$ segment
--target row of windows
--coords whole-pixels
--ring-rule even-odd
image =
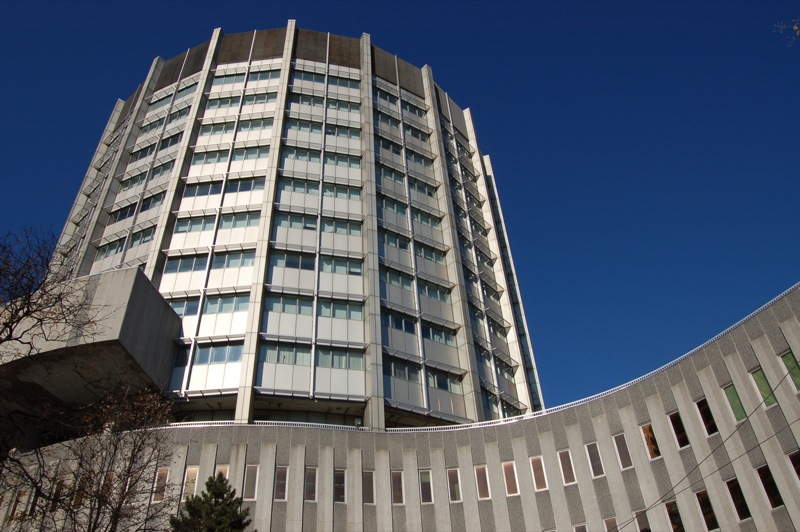
[[[302,193],[312,195],[319,195],[319,184],[315,182],[296,179],[280,179],[278,183],[278,189],[282,192],[289,192]],[[361,197],[361,189],[357,187],[352,187],[344,185],[325,184],[323,187],[323,197],[333,197],[339,199],[344,199],[360,201]]]
[[[265,178],[262,177],[258,178],[253,178],[228,181],[225,188],[226,194],[241,192],[257,191],[264,190],[265,182]],[[200,197],[218,194],[222,192],[222,182],[215,182],[213,183],[203,183],[187,185],[183,194],[183,198]]]
[[[142,126],[140,130],[139,136],[142,137],[152,132],[161,128],[165,121],[170,124],[188,116],[191,107],[185,107],[173,112],[166,118],[163,117],[155,121],[149,123]]]
[[[390,212],[394,212],[401,216],[405,217],[407,212],[407,208],[405,204],[401,202],[385,196],[378,196],[377,203],[378,207]]]
[[[314,271],[315,261],[314,255],[288,252],[275,251],[270,254],[270,267],[280,267]],[[320,270],[325,273],[331,273],[362,276],[362,261],[357,259],[348,259],[336,257],[322,256],[320,259]]]
[[[423,322],[422,327],[422,337],[426,339],[450,346],[454,346],[456,345],[454,333],[440,327]]]
[[[122,181],[121,184],[123,192],[134,188],[141,184],[146,180],[147,172],[145,171]],[[153,168],[151,179],[155,180],[168,173],[171,171],[174,165],[174,161],[170,161]]]
[[[121,252],[124,248],[125,239],[123,238],[98,247],[94,260],[97,261],[107,258]],[[150,227],[132,234],[130,241],[130,249],[134,248],[141,244],[149,242],[153,239],[155,232],[155,227]]]
[[[259,362],[309,366],[311,359],[311,350],[310,346],[280,344],[261,344],[259,352]],[[359,370],[364,370],[364,354],[360,351],[316,347],[316,367],[328,368]]]
[[[214,227],[215,215],[207,215],[209,216],[186,218],[177,219],[174,232],[176,234],[198,232],[213,230]],[[220,229],[227,229],[249,227],[255,227],[259,225],[260,216],[260,212],[248,212],[244,213],[226,214],[221,216]]]
[[[200,136],[219,135],[230,133],[234,131],[235,125],[234,121],[215,124],[207,124],[201,127],[199,134]],[[239,132],[254,131],[268,129],[272,127],[273,123],[273,118],[267,118],[263,119],[247,120],[240,122],[237,128]]]
[[[134,215],[136,208],[136,204],[134,203],[112,212],[109,218],[109,224],[115,223],[126,219]],[[141,206],[140,212],[145,212],[162,204],[165,193],[161,193],[144,199]]]
[[[214,255],[211,267],[215,269],[247,267],[252,267],[254,264],[255,251],[238,251]],[[171,257],[167,260],[164,270],[164,274],[175,273],[179,273],[205,270],[207,263],[207,255]]]
[[[393,129],[399,129],[400,125],[400,121],[397,119],[389,115],[376,110],[375,113],[375,120],[377,124],[382,123],[388,126]]]
[[[415,208],[412,208],[411,211],[413,220],[424,225],[437,229],[440,229],[441,219],[433,215]]]
[[[265,303],[265,309],[269,312],[276,312],[290,314],[312,316],[313,301],[311,298],[291,295],[282,295],[272,294],[267,297]],[[318,300],[318,315],[321,317],[330,317],[339,319],[358,320],[363,320],[363,304],[359,302],[354,302],[323,300]]]

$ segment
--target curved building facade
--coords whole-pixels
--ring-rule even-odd
[[[210,40],[166,61],[157,58],[143,84],[114,110],[62,236],[61,245],[70,254],[77,277],[131,266],[141,269],[184,320],[180,340],[174,371],[169,382],[185,420],[294,420],[374,427],[463,423],[508,417],[541,409],[541,393],[489,159],[479,151],[469,110],[462,110],[433,79],[430,67],[418,68],[372,45],[368,34],[357,39],[298,29],[291,20],[287,28],[229,35],[216,30]]]
[[[561,407],[544,409],[489,158],[479,152],[469,111],[460,109],[433,80],[429,66],[419,69],[371,45],[368,34],[356,39],[297,29],[291,20],[287,28],[230,35],[216,30],[209,41],[167,61],[156,58],[144,83],[114,110],[61,239],[61,248],[94,308],[112,309],[102,333],[47,345],[26,360],[0,360],[0,415],[35,415],[40,402],[77,404],[88,400],[75,379],[102,376],[104,364],[124,369],[128,385],[162,385],[172,393],[180,420],[170,428],[175,447],[169,459],[153,466],[154,490],[148,504],[177,504],[208,477],[222,471],[243,498],[257,530],[527,530],[584,532],[620,530],[795,530],[800,528],[800,367],[800,284],[728,330],[659,370],[603,394]],[[29,488],[0,496],[0,524],[34,528],[41,515]]]

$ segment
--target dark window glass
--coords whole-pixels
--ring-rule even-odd
[[[733,478],[726,483],[733,503],[740,521],[750,518],[751,514],[743,493],[737,479]]]
[[[783,500],[776,483],[768,466],[766,465],[758,468],[757,470],[766,494],[773,509],[784,505]]]
[[[695,493],[706,525],[707,530],[715,530],[719,528],[719,525],[709,498],[707,491],[706,490]]]
[[[718,433],[718,429],[714,419],[713,415],[706,399],[704,398],[696,402],[697,407],[705,428],[707,435],[712,435]]]
[[[685,532],[685,528],[683,524],[677,504],[677,502],[673,500],[674,501],[669,501],[665,504],[667,513],[671,526],[672,532]]]
[[[689,439],[687,434],[683,423],[679,413],[675,411],[675,413],[668,415],[679,447],[682,448],[686,447],[690,445]]]

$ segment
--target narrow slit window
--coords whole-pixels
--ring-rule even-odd
[[[308,467],[305,469],[304,490],[304,501],[308,501],[311,502],[316,501],[317,493],[317,469],[314,467]]]
[[[593,442],[586,445],[586,449],[593,478],[602,477],[604,474],[604,470],[598,446],[596,442]]]
[[[403,471],[391,471],[391,482],[392,504],[400,505],[404,504],[403,479]]]
[[[772,508],[777,508],[784,505],[783,500],[777,485],[767,464],[758,468],[757,469],[758,474],[765,492]]]
[[[183,501],[195,495],[196,491],[197,479],[199,467],[195,466],[191,466],[186,468],[183,490]]]
[[[279,501],[285,501],[287,492],[287,466],[276,466],[275,473],[274,500]]]
[[[346,471],[343,469],[335,469],[334,472],[333,484],[334,492],[334,502],[340,502],[342,503],[346,501]]]
[[[650,461],[661,457],[661,452],[657,440],[651,423],[649,423],[640,427],[644,440],[645,446],[647,450]]]
[[[431,475],[431,470],[419,470],[419,478],[420,500],[423,504],[429,503],[433,503],[433,495]]]
[[[793,383],[796,390],[800,392],[800,367],[793,353],[790,351],[781,356],[784,365]]]
[[[668,518],[671,525],[671,530],[674,532],[685,532],[685,527],[684,527],[677,503],[674,499],[665,503],[665,507]]]
[[[515,462],[504,462],[502,465],[507,496],[512,496],[519,495],[519,491],[517,482],[515,466]]]
[[[733,414],[737,422],[743,421],[747,416],[739,395],[733,384],[725,386],[724,390]]]
[[[563,450],[558,453],[564,485],[567,485],[576,483],[576,479],[573,468],[571,459],[570,450]]]
[[[635,516],[638,532],[650,532],[651,530],[648,517],[647,516],[646,510],[635,511]]]
[[[165,498],[167,483],[169,475],[169,467],[162,467],[157,470],[153,491],[152,502],[162,502]]]
[[[536,491],[546,491],[548,488],[544,466],[544,464],[541,456],[530,458],[535,490]]]
[[[229,470],[229,466],[227,465],[217,465],[215,469],[214,477],[215,476],[216,477],[220,474],[222,474],[226,479],[228,478]]]
[[[622,470],[628,469],[633,467],[632,459],[630,455],[626,440],[624,434],[618,434],[614,436],[614,441],[620,466]]]
[[[615,517],[609,517],[604,519],[604,528],[605,532],[618,532],[617,522]]]
[[[799,481],[800,479],[800,450],[797,450],[788,455],[789,460]]]
[[[768,381],[763,369],[759,368],[751,373],[753,379],[766,407],[772,406],[777,403],[776,399],[771,386]]]
[[[362,504],[375,504],[374,491],[374,471],[362,471]]]
[[[742,490],[737,479],[734,478],[726,482],[726,484],[732,501],[740,522],[751,517],[751,513],[750,511]]]
[[[719,529],[719,524],[715,515],[710,499],[706,490],[704,490],[696,493],[696,497],[705,523],[706,529],[710,531]]]
[[[710,436],[719,432],[711,410],[707,400],[704,398],[696,402],[696,405],[707,435]]]
[[[256,493],[259,465],[246,465],[245,471],[244,484],[242,494],[243,500],[256,500]]]
[[[490,489],[488,477],[486,467],[485,465],[479,465],[475,467],[475,471],[476,483],[478,495],[479,500],[490,499]]]
[[[679,448],[684,448],[689,446],[690,442],[679,412],[675,412],[669,415],[669,419]]]
[[[447,472],[448,484],[448,488],[449,498],[450,502],[461,502],[460,478],[458,469],[448,469]]]

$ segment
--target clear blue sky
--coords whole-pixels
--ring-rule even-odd
[[[3,4],[3,72],[0,87],[2,178],[0,230],[37,224],[60,231],[115,100],[127,97],[144,78],[155,55],[168,58],[208,39],[216,26],[228,33],[284,26],[290,17],[301,27],[356,37],[367,31],[375,44],[419,66],[430,64],[436,80],[463,107],[472,107],[482,150],[492,157],[527,314],[546,404],[553,406],[601,392],[661,366],[714,336],[799,281],[800,121],[800,43],[788,49],[772,26],[800,15],[799,2],[477,2],[461,1],[379,2],[44,2],[7,0]]]

